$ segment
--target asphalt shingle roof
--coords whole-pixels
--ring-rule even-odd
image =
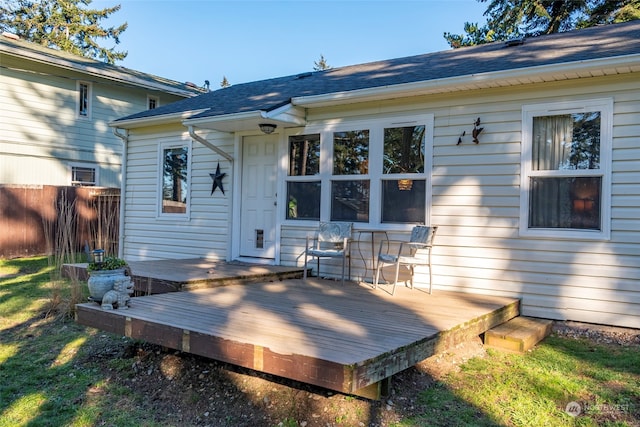
[[[320,95],[396,85],[502,71],[615,57],[640,53],[640,20],[626,23],[608,25],[525,39],[523,43],[512,46],[499,42],[432,53],[331,69],[235,85],[119,119],[128,120],[199,110],[207,110],[190,118],[197,118],[233,114],[260,110],[269,111],[289,103],[292,98],[315,95]]]

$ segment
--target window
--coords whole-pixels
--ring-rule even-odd
[[[433,128],[433,115],[409,116],[399,120],[343,122],[338,125],[318,129],[317,133],[289,136],[289,168],[286,186],[288,203],[286,215],[287,220],[344,221],[368,224],[374,226],[385,224],[402,228],[404,224],[426,223],[430,206],[427,202],[430,186],[425,172],[430,170],[430,157],[431,138],[427,130]]]
[[[595,100],[594,101],[561,103],[541,106],[525,106],[523,110],[523,151],[522,164],[521,231],[523,235],[540,236],[593,237],[608,238],[609,228],[609,178],[612,125],[612,100]]]
[[[149,110],[157,108],[159,105],[159,99],[158,97],[149,95],[148,97],[147,95],[147,107]]]
[[[331,213],[330,217],[332,221],[369,222],[370,180],[359,177],[369,175],[369,130],[353,130],[353,131],[333,132],[333,174],[331,186]]]
[[[286,218],[293,220],[320,220],[320,212],[321,183],[318,177],[320,170],[320,134],[291,136],[289,140],[289,164],[288,177],[295,177],[287,179],[287,207]]]
[[[167,215],[173,218],[180,216],[187,217],[189,212],[190,157],[190,146],[186,144],[180,145],[162,144],[160,152],[161,159],[159,163],[162,167],[160,181],[161,194],[160,213],[161,216]]]
[[[93,186],[97,185],[97,172],[96,168],[92,166],[76,165],[71,165],[71,185],[76,186]]]
[[[383,223],[425,223],[425,212],[426,182],[424,178],[425,164],[425,125],[414,125],[412,126],[392,127],[384,129],[384,152],[382,168],[383,177],[381,214]]]
[[[83,118],[91,118],[91,84],[86,82],[78,82],[77,85],[77,111],[78,117]]]

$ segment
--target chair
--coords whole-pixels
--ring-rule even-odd
[[[401,265],[408,267],[411,275],[410,282],[413,290],[413,279],[415,266],[422,265],[429,267],[429,294],[432,294],[432,276],[431,255],[434,238],[438,227],[434,226],[430,227],[426,226],[415,226],[412,230],[409,241],[388,241],[388,248],[398,248],[397,252],[391,253],[388,249],[387,253],[383,253],[383,247],[387,242],[381,242],[377,260],[376,274],[373,288],[377,288],[381,268],[387,264],[395,264],[395,277],[391,294],[393,295],[398,281],[399,271]]]
[[[349,279],[351,274],[351,268],[350,245],[352,230],[352,223],[336,222],[321,222],[319,228],[312,237],[307,235],[305,249],[304,272],[303,276],[306,281],[307,275],[307,268],[308,258],[317,258],[317,268],[319,277],[320,263],[320,259],[335,258],[342,258],[342,283],[344,286],[345,270],[345,265],[348,258],[349,264]]]

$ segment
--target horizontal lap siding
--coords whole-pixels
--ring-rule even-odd
[[[120,187],[122,142],[113,133],[108,124],[112,120],[146,109],[146,99],[148,91],[124,86],[71,71],[19,59],[4,54],[1,61],[4,67],[0,76],[0,84],[5,90],[0,91],[0,183],[70,185],[69,163],[94,163],[98,168],[99,185],[109,187]],[[77,118],[77,81],[92,82],[91,119]],[[171,95],[160,96],[167,102],[182,99]]]
[[[640,184],[640,92],[637,87],[637,77],[592,78],[579,84],[551,83],[545,85],[478,91],[461,94],[440,95],[369,105],[320,109],[308,118],[316,123],[337,118],[364,118],[397,114],[433,113],[435,117],[433,157],[431,223],[440,227],[436,238],[433,259],[434,286],[438,289],[522,297],[524,315],[640,327]],[[528,239],[519,237],[521,124],[523,105],[581,99],[612,98],[614,102],[611,241],[587,241],[568,239]],[[285,226],[282,230],[281,262],[286,265],[300,264],[306,230]],[[484,129],[479,136],[479,144],[473,144],[471,136],[474,122],[479,116]],[[357,252],[353,258],[354,278],[358,278],[362,264]],[[423,287],[428,281],[428,269],[419,269],[417,280]],[[462,144],[456,143],[463,132]],[[364,256],[370,256],[367,244]]]
[[[207,257],[213,259],[226,259],[228,250],[230,209],[232,185],[231,180],[232,172],[229,162],[198,142],[192,141],[191,190],[190,218],[186,220],[157,218],[159,170],[158,160],[158,147],[160,143],[179,143],[189,141],[188,135],[184,133],[184,127],[166,127],[160,132],[155,133],[131,131],[128,154],[127,199],[125,237],[125,258],[133,260],[144,260],[180,258]],[[219,161],[222,172],[227,174],[224,180],[225,195],[218,191],[211,195],[212,180],[209,174],[214,172]],[[206,137],[213,143],[228,152],[233,152],[233,138],[217,139],[214,133]]]
[[[629,81],[617,84],[612,93],[609,87],[596,84],[574,89],[567,85],[555,84],[553,90],[539,90],[501,96],[486,96],[482,100],[467,96],[465,107],[435,111],[432,223],[440,225],[434,253],[434,281],[437,288],[522,297],[524,315],[640,327],[640,189],[638,185],[640,157],[640,91]],[[521,111],[524,104],[603,97],[613,97],[615,102],[612,178],[612,232],[610,241],[587,241],[547,239],[527,239],[519,237]],[[471,121],[480,116],[484,130],[479,137],[480,143],[476,145],[467,140],[456,147],[457,138],[466,127],[467,135],[474,126],[457,124]]]

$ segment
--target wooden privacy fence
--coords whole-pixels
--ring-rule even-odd
[[[71,251],[81,252],[99,247],[105,249],[107,254],[117,254],[118,245],[120,190],[116,188],[51,186],[41,185],[0,185],[0,258],[10,258],[39,255],[48,255],[59,252],[67,253]]]

